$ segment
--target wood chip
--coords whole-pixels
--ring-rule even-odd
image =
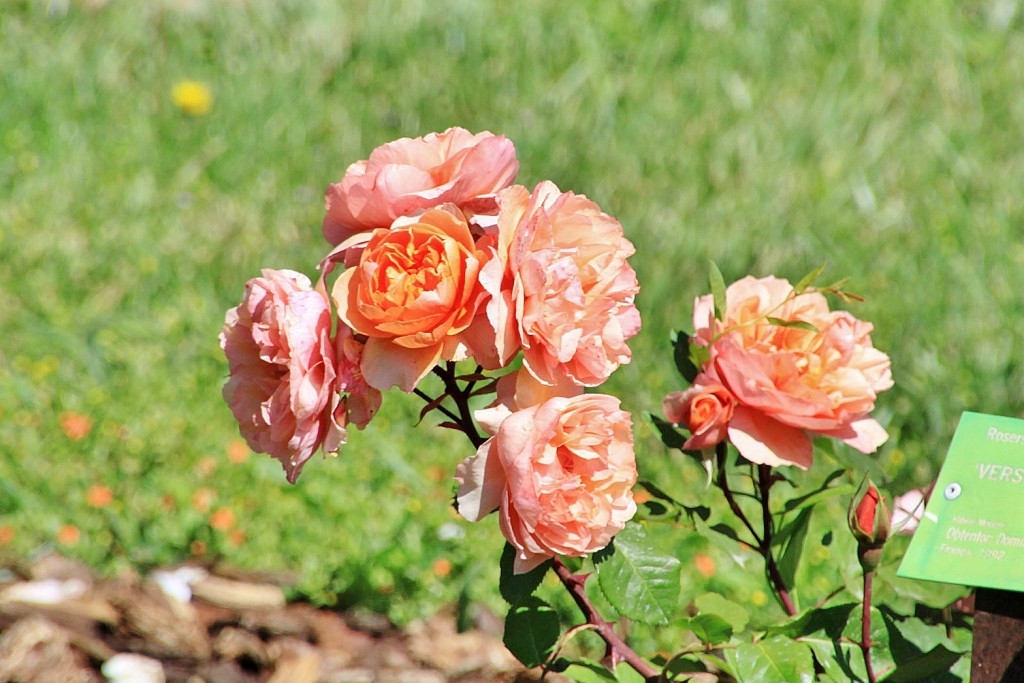
[[[259,584],[232,580],[214,576],[210,576],[193,584],[192,589],[194,597],[219,606],[237,610],[258,609],[275,609],[284,607],[286,602],[284,594],[280,587],[270,584]]]

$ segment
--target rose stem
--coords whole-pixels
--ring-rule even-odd
[[[443,406],[441,405],[437,405],[432,408],[437,410],[456,423],[459,421],[459,417]],[[418,388],[413,389],[414,394],[423,399],[428,405],[436,400]]]
[[[861,638],[860,647],[864,660],[867,677],[869,683],[876,683],[876,679],[872,665],[870,653],[870,648],[872,644],[871,637],[871,612],[873,571],[865,570],[863,574],[863,604]]]
[[[460,387],[455,377],[455,362],[447,361],[444,370],[439,366],[434,367],[433,372],[442,379],[447,393],[452,397],[459,411],[459,418],[452,417],[472,443],[477,448],[487,440],[478,433],[469,404],[469,395],[471,391]]]
[[[660,679],[660,674],[656,668],[641,657],[624,642],[614,630],[613,625],[602,617],[587,595],[584,586],[588,574],[582,575],[574,575],[559,557],[553,557],[553,570],[583,613],[588,623],[594,626],[596,631],[606,643],[612,655],[613,662],[617,659],[626,662],[648,681],[656,681]]]
[[[764,530],[759,549],[765,561],[767,575],[787,615],[792,616],[796,614],[797,610],[786,586],[771,549],[772,538],[774,530],[774,521],[770,512],[769,499],[772,483],[771,466],[760,464],[758,468],[758,478]]]
[[[759,549],[762,545],[762,541],[743,511],[738,504],[733,495],[728,483],[726,468],[727,444],[721,441],[716,447],[717,464],[718,468],[717,484],[722,491],[732,511],[746,527],[753,537],[756,545]]]

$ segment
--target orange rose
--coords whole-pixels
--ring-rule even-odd
[[[711,295],[698,298],[694,310],[695,342],[710,346],[711,359],[703,370],[712,381],[719,382],[737,401],[728,428],[729,439],[741,454],[752,462],[771,465],[793,464],[806,469],[812,462],[813,449],[809,433],[832,436],[865,453],[874,452],[888,437],[884,429],[870,416],[877,395],[893,385],[888,355],[872,346],[870,334],[873,326],[843,311],[831,311],[823,294],[812,290],[795,296],[789,281],[771,277],[759,279],[748,277],[731,284],[726,291],[726,308],[721,321],[716,319]],[[783,321],[799,322],[798,326],[786,326]]]
[[[378,229],[368,235],[357,265],[344,271],[333,287],[333,297],[340,318],[356,332],[367,337],[361,363],[363,378],[371,386],[382,390],[396,385],[409,393],[440,359],[453,360],[464,358],[468,351],[460,335],[470,327],[486,294],[478,281],[479,270],[490,256],[484,244],[477,244],[461,211],[451,205],[427,211],[417,218],[397,221],[390,229]]]
[[[691,388],[683,392],[674,392],[665,397],[663,404],[663,410],[666,417],[671,423],[683,425],[691,432],[691,436],[682,447],[689,450],[697,450],[711,447],[726,439],[728,424],[733,415],[735,400],[729,392],[719,383],[709,381],[705,376],[698,376]]]

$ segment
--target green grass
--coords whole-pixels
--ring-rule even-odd
[[[381,416],[334,460],[310,463],[296,487],[287,485],[277,464],[261,455],[235,465],[225,455],[238,433],[219,395],[227,370],[216,340],[225,310],[239,302],[244,281],[266,266],[312,272],[327,246],[319,233],[323,188],[382,142],[457,125],[507,134],[517,145],[525,185],[545,178],[590,197],[621,220],[636,246],[644,329],[634,343],[635,359],[605,386],[635,412],[641,469],[679,492],[699,489],[700,473],[667,455],[642,416],[679,385],[666,349],[671,330],[688,327],[692,299],[706,291],[707,260],[716,260],[728,279],[772,273],[795,280],[822,261],[867,299],[854,313],[876,323],[875,344],[892,355],[896,387],[878,402],[893,437],[877,456],[898,490],[933,477],[962,409],[1024,415],[1021,294],[1024,151],[1024,32],[1013,2],[674,2],[569,3],[460,1],[156,2],[135,6],[21,0],[0,8],[0,511],[14,535],[3,550],[16,559],[55,546],[104,570],[188,560],[198,540],[231,565],[294,573],[296,591],[327,603],[360,604],[405,619],[454,599],[462,589],[477,599],[492,593],[500,542],[494,523],[461,524],[449,512],[451,469],[470,449],[453,433],[414,427],[415,400],[390,392]],[[205,81],[215,93],[211,114],[188,118],[173,107],[169,90],[183,78]],[[197,487],[216,492],[214,506],[232,509],[245,540],[214,530],[191,500]],[[72,442],[58,425],[67,410],[92,418],[89,436]],[[116,500],[102,511],[88,506],[85,492],[96,483],[111,487]],[[56,534],[67,523],[82,529],[78,544],[60,547]],[[453,522],[468,535],[464,541],[438,541],[438,531]],[[438,577],[434,562],[451,561],[452,577]]]

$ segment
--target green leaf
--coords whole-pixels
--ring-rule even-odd
[[[793,683],[812,683],[814,679],[814,665],[811,651],[806,645],[782,637],[776,636],[753,643],[742,643],[726,652],[726,659],[738,683],[762,683],[767,681]]]
[[[699,373],[700,366],[694,364],[691,354],[691,338],[686,332],[678,331],[672,335],[673,353],[673,357],[675,365],[678,371],[685,380],[692,383]]]
[[[778,567],[785,585],[791,588],[794,598],[796,594],[795,587],[795,578],[804,547],[813,508],[804,508],[797,517],[784,528],[784,532],[788,532],[778,560]]]
[[[771,316],[766,317],[768,323],[775,326],[781,327],[798,329],[813,332],[818,332],[819,330],[813,324],[800,320],[789,320]]]
[[[662,442],[669,448],[682,450],[687,437],[682,434],[670,423],[660,417],[650,413],[649,415],[653,424],[660,434]]]
[[[573,660],[561,673],[572,680],[578,683],[616,683],[617,680],[615,674],[599,663],[589,660],[582,659],[578,660]]]
[[[719,645],[729,640],[734,632],[733,626],[720,615],[708,613],[709,614],[699,614],[693,617],[677,620],[673,625],[689,631],[702,642],[708,645]]]
[[[961,658],[962,653],[951,651],[939,644],[934,649],[918,655],[911,659],[899,662],[891,674],[882,679],[888,683],[907,683],[930,680],[937,675],[947,671]]]
[[[681,563],[675,556],[656,552],[642,525],[630,523],[615,538],[612,544],[594,555],[600,589],[608,601],[623,616],[648,624],[665,624],[674,616],[680,593]]]
[[[839,468],[827,476],[819,488],[807,494],[786,501],[783,508],[786,513],[812,506],[822,501],[837,495],[850,494],[856,491],[856,487],[851,484],[828,488],[832,482],[843,475],[845,471]]]
[[[709,363],[711,358],[710,347],[694,344],[690,344],[689,351],[690,362],[696,367],[701,369]]]
[[[506,542],[500,560],[499,591],[503,599],[511,605],[523,604],[528,600],[539,585],[552,563],[548,561],[523,574],[515,574],[513,570],[515,555],[515,548]]]
[[[749,613],[746,608],[725,598],[717,593],[705,593],[695,599],[694,604],[701,614],[714,614],[721,617],[730,624],[735,632],[741,632],[749,622]]]
[[[550,655],[560,636],[560,626],[557,614],[553,608],[539,598],[531,597],[521,604],[511,607],[506,617],[503,642],[510,652],[527,668],[542,665]]]
[[[801,278],[793,288],[795,292],[800,293],[812,285],[824,271],[828,262],[824,262]]]
[[[723,276],[717,265],[714,261],[709,261],[709,284],[713,298],[715,318],[723,321],[725,312],[727,309],[726,292],[726,288]]]

